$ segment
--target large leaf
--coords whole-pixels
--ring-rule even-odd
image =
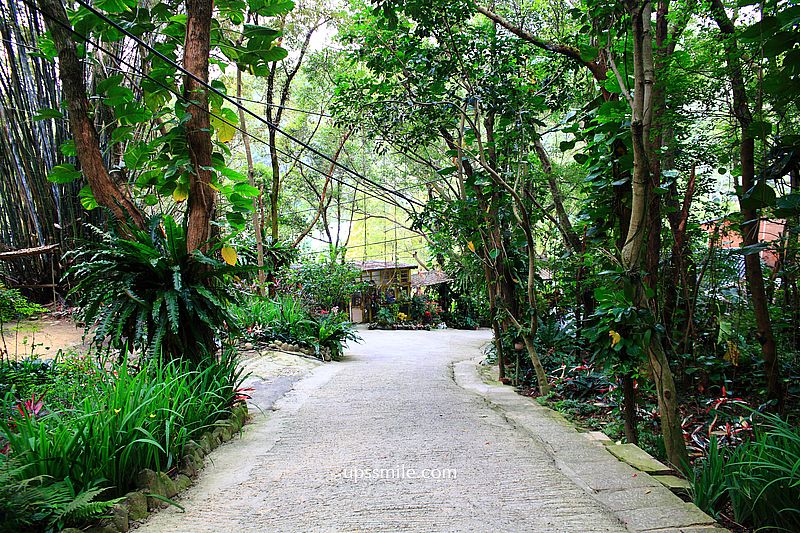
[[[741,207],[744,209],[759,209],[775,205],[776,199],[776,192],[763,180],[757,182],[751,189],[743,194],[740,201]]]
[[[48,181],[59,184],[65,184],[70,183],[79,178],[80,178],[81,174],[72,164],[66,163],[65,164],[57,165],[52,168],[47,177]]]
[[[210,118],[211,124],[214,128],[220,142],[227,143],[233,139],[237,130],[236,126],[238,123],[238,116],[236,112],[229,108],[214,109]]]

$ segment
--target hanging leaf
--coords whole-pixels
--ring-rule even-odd
[[[476,248],[473,242],[472,241],[468,241],[467,246],[470,251],[474,253],[476,252]]]
[[[64,118],[63,113],[58,110],[50,108],[44,108],[37,111],[37,114],[33,118],[34,121],[39,121],[58,118]]]
[[[222,109],[213,110],[210,120],[220,142],[225,143],[230,142],[234,137],[237,130],[235,125],[238,125],[238,117],[235,111],[229,108],[224,108]]]
[[[748,191],[743,194],[740,201],[741,207],[745,209],[758,209],[775,205],[776,199],[776,192],[764,181],[759,181]]]
[[[188,196],[188,189],[186,185],[179,183],[174,190],[172,194],[174,200],[179,203],[187,200]]]
[[[137,4],[136,0],[97,0],[95,4],[96,8],[112,14],[121,13],[132,10]]]
[[[252,11],[263,16],[274,16],[286,14],[295,8],[295,3],[291,0],[250,0],[249,4]]]
[[[221,252],[222,257],[225,262],[229,265],[233,266],[237,263],[238,257],[235,249],[227,245],[222,247]]]

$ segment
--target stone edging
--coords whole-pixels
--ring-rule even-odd
[[[122,500],[112,507],[109,518],[102,520],[98,526],[85,530],[70,528],[64,529],[60,533],[128,533],[132,522],[138,522],[147,518],[150,513],[170,505],[158,497],[170,499],[189,487],[204,465],[204,459],[210,452],[231,439],[241,430],[248,417],[248,408],[246,402],[241,402],[232,409],[230,418],[216,422],[214,429],[205,433],[196,441],[189,441],[184,448],[177,472],[173,477],[164,472],[155,472],[149,469],[145,469],[138,473],[136,479],[137,490],[127,493]]]
[[[625,453],[594,432],[582,433],[559,413],[541,405],[533,399],[522,396],[509,387],[484,382],[477,369],[483,357],[474,359],[453,363],[453,378],[458,385],[483,397],[490,407],[504,416],[510,424],[527,432],[542,444],[561,471],[617,517],[629,531],[637,532],[690,533],[723,533],[727,531],[693,504],[684,502],[655,477],[670,470],[642,451],[640,452],[656,462],[642,461],[655,470],[652,475],[646,471],[638,470],[618,458]],[[639,459],[647,459],[626,445],[620,445]]]

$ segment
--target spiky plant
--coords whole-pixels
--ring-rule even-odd
[[[183,357],[198,361],[204,353],[214,351],[216,338],[234,325],[227,307],[235,298],[230,281],[235,268],[198,251],[188,252],[184,229],[170,216],[157,216],[151,219],[147,231],[121,224],[118,231],[106,232],[94,227],[98,242],[88,243],[68,256],[72,263],[66,277],[74,284],[70,293],[81,308],[80,315],[91,335],[91,342],[98,346],[110,346],[125,351],[133,350],[151,357],[161,355],[169,359]]]

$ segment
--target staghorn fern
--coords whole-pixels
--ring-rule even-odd
[[[94,227],[90,228],[98,237],[98,242],[89,243],[67,256],[73,264],[67,272],[68,279],[74,283],[71,293],[82,308],[81,317],[89,330],[96,326],[91,338],[92,344],[139,352],[153,358],[161,354],[168,358],[187,357],[196,361],[207,351],[213,350],[214,337],[224,328],[233,324],[227,308],[234,297],[228,275],[241,270],[196,251],[188,253],[184,229],[168,216],[156,216],[151,219],[147,231],[123,225],[120,233],[103,231]]]

